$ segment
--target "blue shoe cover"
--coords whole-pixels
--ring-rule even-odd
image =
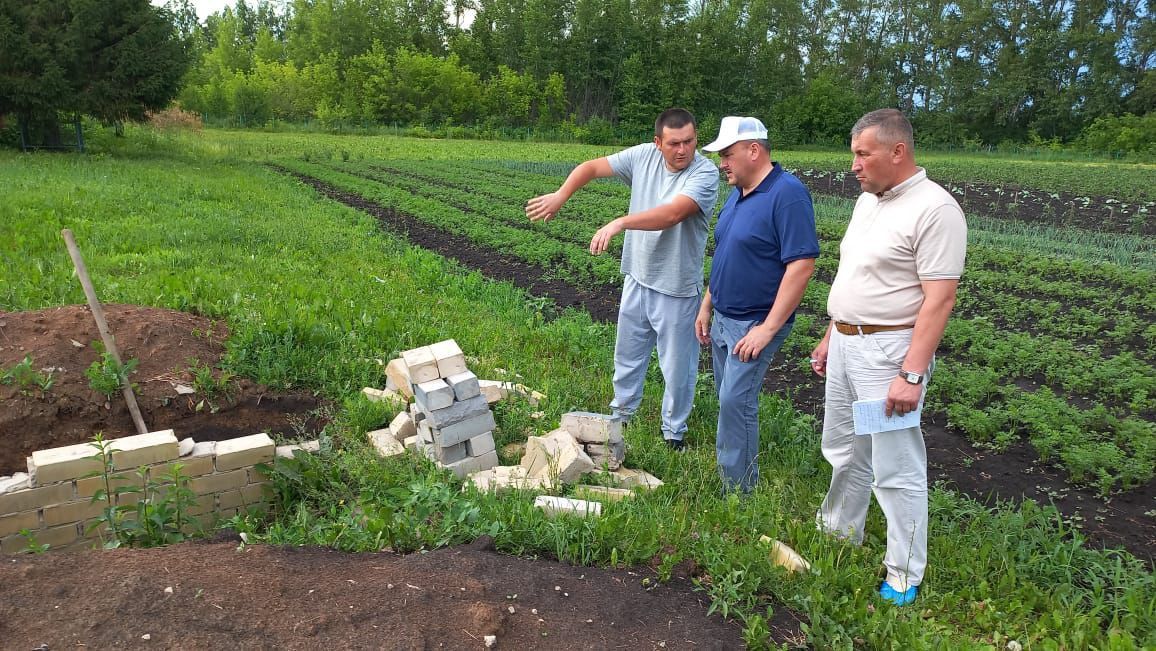
[[[918,592],[918,586],[912,586],[902,593],[898,591],[885,581],[880,588],[879,593],[884,600],[888,601],[897,606],[905,606],[913,602]]]

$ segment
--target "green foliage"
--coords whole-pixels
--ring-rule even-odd
[[[105,395],[106,399],[110,399],[122,389],[128,381],[129,376],[139,364],[139,360],[131,359],[119,364],[109,351],[105,350],[100,342],[94,342],[93,346],[100,354],[99,359],[93,362],[85,371],[85,375],[88,379],[90,387],[99,393]]]
[[[51,389],[55,382],[52,376],[53,371],[43,372],[33,369],[33,362],[30,355],[26,355],[22,361],[7,369],[0,367],[0,384],[17,386],[24,394],[34,388],[39,389],[42,394]]]
[[[1127,114],[1119,117],[1111,116],[1099,117],[1082,132],[1078,143],[1083,147],[1092,151],[1103,152],[1135,154],[1156,159],[1156,111],[1142,116]]]
[[[44,121],[55,123],[57,111],[87,114],[107,122],[144,119],[146,111],[163,109],[175,95],[188,64],[187,54],[173,27],[170,14],[144,0],[48,0],[32,3],[5,0],[0,3],[0,115],[13,114],[27,122]]]
[[[123,547],[155,547],[184,541],[200,531],[200,524],[188,516],[188,511],[195,505],[196,495],[189,486],[189,478],[181,473],[182,465],[178,463],[173,464],[168,475],[152,476],[153,470],[143,466],[135,472],[136,484],[128,483],[126,475],[115,473],[112,444],[98,432],[91,444],[97,451],[91,458],[100,463],[101,469],[85,476],[103,478],[103,486],[95,491],[91,499],[92,503],[103,503],[104,507],[88,526],[88,532],[98,531],[104,541],[104,549]],[[130,494],[135,499],[126,499]]]

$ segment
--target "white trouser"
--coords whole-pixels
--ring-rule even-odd
[[[910,346],[913,329],[906,329],[865,335],[845,335],[832,330],[828,356],[822,453],[832,467],[831,485],[817,515],[819,525],[825,530],[861,544],[868,506],[872,490],[887,520],[887,547],[884,561],[887,571],[887,583],[900,592],[921,583],[927,562],[928,494],[926,451],[920,427],[916,427],[864,436],[854,435],[852,401],[885,398]]]
[[[687,421],[692,410],[699,357],[701,348],[694,331],[694,324],[701,301],[701,296],[683,297],[670,296],[641,285],[631,275],[625,275],[620,307],[614,357],[615,369],[613,378],[614,398],[610,406],[614,415],[629,421],[641,403],[646,374],[652,351],[657,347],[659,365],[665,382],[661,411],[661,428],[664,439],[682,440],[687,430]]]

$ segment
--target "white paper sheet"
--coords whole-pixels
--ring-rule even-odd
[[[885,416],[884,408],[886,399],[862,400],[852,402],[855,435],[868,435],[919,426],[920,420],[922,403],[913,411],[901,416],[894,415],[889,418]]]

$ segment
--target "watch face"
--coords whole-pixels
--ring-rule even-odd
[[[922,375],[916,373],[903,371],[900,375],[909,383],[914,384],[918,384],[922,383],[923,377]]]

